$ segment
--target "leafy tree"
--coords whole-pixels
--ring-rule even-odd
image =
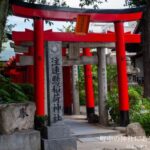
[[[0,0],[0,52],[2,47],[2,42],[4,38],[4,31],[6,23],[7,14],[8,14],[9,0]]]

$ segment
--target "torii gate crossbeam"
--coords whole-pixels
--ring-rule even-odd
[[[71,42],[108,42],[116,42],[116,37],[115,33],[89,33],[85,35],[78,35],[74,33],[58,32],[52,32],[51,30],[49,31],[44,31],[44,41],[54,41]],[[25,30],[25,32],[18,32],[14,31],[12,35],[12,39],[15,41],[21,42],[25,42],[34,41],[34,35],[33,31],[29,30]],[[136,34],[126,33],[124,34],[125,42],[126,43],[140,43],[141,41],[140,34]]]
[[[17,1],[13,0],[11,0],[12,2],[12,10],[14,15],[22,17],[33,18],[37,18],[39,17],[46,20],[61,21],[76,21],[78,15],[89,15],[90,17],[90,22],[111,22],[122,21],[124,22],[138,20],[141,18],[143,9],[142,7],[138,8],[126,9],[117,10],[113,9],[101,9],[103,10],[97,9],[86,9],[70,8],[49,6],[45,5],[36,4],[30,4]]]

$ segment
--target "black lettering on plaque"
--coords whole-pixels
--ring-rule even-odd
[[[47,77],[48,101],[48,112],[49,124],[56,123],[57,121],[61,121],[63,118],[63,92],[62,69],[62,55],[61,50],[62,52],[61,42],[48,42],[47,45],[46,49],[47,55]]]

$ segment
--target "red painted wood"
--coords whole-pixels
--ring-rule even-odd
[[[89,15],[90,17],[90,21],[93,22],[108,22],[125,21],[130,21],[139,20],[142,16],[142,12],[127,13],[123,14],[117,13],[114,14],[110,13],[111,14],[107,13],[89,13],[73,12],[63,11],[58,9],[57,11],[55,10],[48,10],[25,7],[26,6],[21,6],[13,4],[12,7],[12,11],[14,15],[22,17],[30,18],[34,18],[38,17],[49,20],[66,21],[76,21],[78,15]]]
[[[35,19],[34,22],[34,77],[35,81],[34,84],[35,98],[34,96],[36,103],[36,115],[39,116],[44,116],[45,114],[45,110],[44,105],[45,107],[44,98],[44,36],[43,31],[44,29],[43,24],[43,20],[41,19]]]
[[[117,38],[116,47],[117,63],[118,77],[118,81],[119,97],[119,107],[121,111],[128,111],[129,109],[129,105],[128,88],[128,81],[127,77],[126,62],[125,45],[124,29],[123,22],[116,22],[115,24],[116,40]]]
[[[66,114],[71,114],[72,108],[73,99],[72,90],[72,79],[71,74],[72,66],[64,66],[63,69],[63,86],[64,92],[63,90],[64,96],[64,110]],[[66,48],[62,48],[62,56],[66,56],[66,50],[67,50]],[[71,112],[68,112],[69,111]]]
[[[64,93],[64,109],[68,109],[72,110],[73,97],[72,94],[72,83],[71,72],[72,66],[64,66],[63,69],[63,79]]]
[[[93,81],[92,71],[92,67],[89,63],[88,65],[84,65],[84,70],[85,84],[86,102],[86,107],[89,108],[94,108],[95,106],[94,100],[94,96]],[[83,55],[86,56],[90,56],[88,57],[92,56],[92,55],[89,48],[85,48],[84,50],[83,48]]]
[[[45,31],[44,34],[44,40],[47,41],[54,41],[71,42],[116,42],[116,40],[115,33],[111,33],[105,34],[101,33],[89,33],[85,35],[77,35],[74,33],[57,32]],[[34,38],[33,33],[32,31],[18,32],[14,31],[12,34],[12,39],[16,42],[22,42],[33,41]],[[125,43],[140,43],[141,41],[141,35],[139,34],[126,34],[126,32],[124,36],[125,38]]]

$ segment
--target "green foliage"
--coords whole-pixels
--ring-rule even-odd
[[[128,91],[129,95],[130,103],[130,121],[133,122],[138,122],[142,125],[145,130],[148,136],[149,134],[150,136],[150,128],[149,130],[150,122],[150,100],[145,98],[143,98],[143,90],[141,86],[131,86]],[[113,90],[108,93],[107,106],[108,109],[112,120],[115,124],[119,124],[119,109],[118,94],[118,90],[119,89],[115,88]]]
[[[97,65],[92,65],[92,69],[93,81],[93,82],[94,93],[95,101],[96,106],[98,102],[98,69]]]
[[[150,135],[150,127],[149,129],[150,123],[150,99],[143,98],[141,99],[138,101],[137,100],[137,104],[133,105],[132,108],[133,108],[132,110],[131,117],[131,121],[134,122],[138,122],[142,125],[145,130],[147,135]]]
[[[116,87],[117,87],[117,69],[115,65],[107,65],[107,76],[108,86],[108,90],[110,90]],[[85,82],[84,75],[84,68],[83,66],[79,66],[79,84],[78,82],[79,88],[80,104],[83,105],[85,105],[85,85],[84,80]],[[93,81],[94,92],[95,100],[95,104],[97,104],[98,98],[98,72],[97,74],[98,69],[97,65],[92,65],[92,69]]]
[[[30,96],[28,96],[32,93],[31,92],[30,90],[30,93],[29,93],[26,95],[22,87],[16,84],[11,82],[10,80],[6,78],[1,75],[0,76],[0,103],[8,103],[21,102],[25,102],[29,100],[30,98]],[[30,89],[31,91],[31,87]]]
[[[79,66],[78,72],[79,74],[79,79],[78,83],[79,87],[79,93],[80,101],[80,105],[85,105],[85,85],[84,72],[84,67],[83,66]]]
[[[118,93],[118,89],[116,88],[115,87],[112,91],[108,92],[106,104],[106,106],[109,111],[110,117],[111,115],[111,120],[110,121],[118,124],[119,122],[119,109],[117,108],[119,108]]]
[[[142,116],[140,115],[136,116],[135,120],[136,122],[140,122],[140,123],[143,127],[147,135],[150,135],[150,127],[149,129],[150,123],[150,115],[146,114],[142,114]]]
[[[145,130],[147,135],[150,135],[150,127],[149,129],[150,123],[150,100],[145,98],[143,98],[143,87],[141,86],[130,86],[128,90],[129,97],[130,103],[130,121],[133,122],[138,122],[142,125]],[[107,73],[108,89],[109,89],[107,97],[106,106],[109,111],[110,117],[111,115],[111,120],[109,120],[115,124],[119,124],[119,114],[120,116],[119,107],[119,99],[118,95],[117,78],[117,70],[116,66],[108,65],[107,68]]]
[[[25,84],[19,84],[19,85],[24,93],[28,98],[30,101],[34,101],[34,88],[32,84],[27,84],[29,83]]]
[[[117,66],[115,65],[107,65],[107,79],[108,87],[108,91],[110,91],[114,88],[117,87]]]

